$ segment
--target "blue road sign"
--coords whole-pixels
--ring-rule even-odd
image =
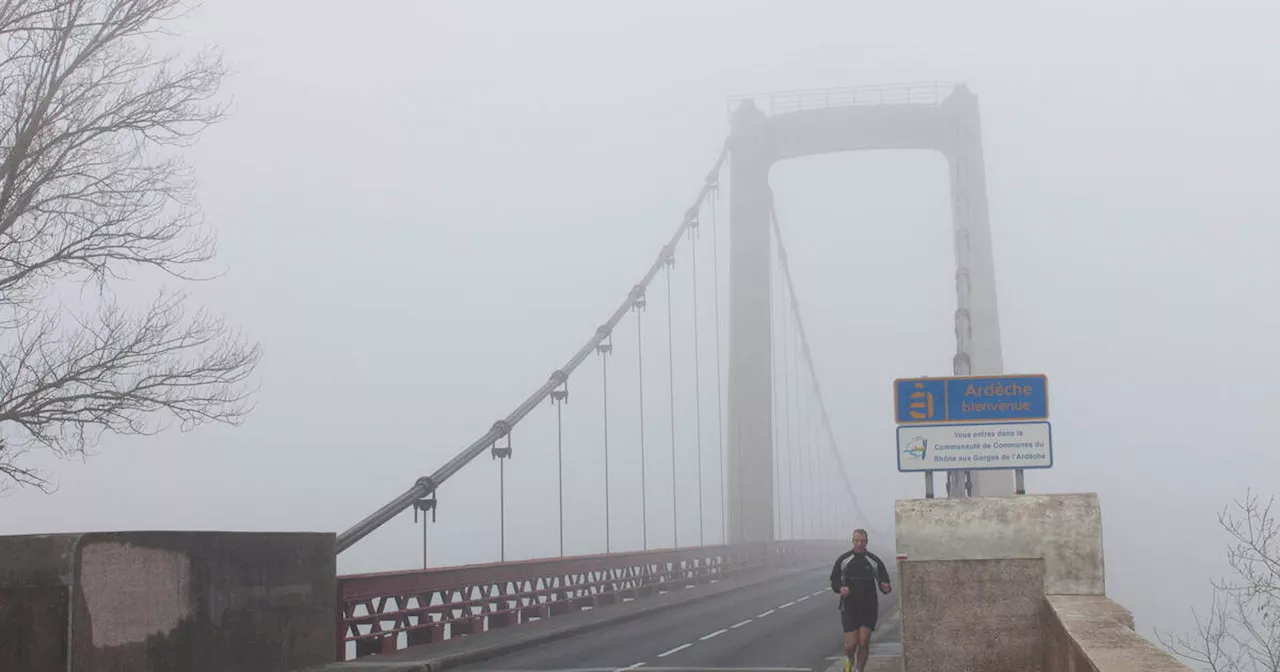
[[[901,424],[984,422],[1023,420],[1043,420],[1048,418],[1047,377],[1042,374],[900,379],[894,381],[896,423]]]

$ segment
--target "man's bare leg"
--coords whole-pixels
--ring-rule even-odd
[[[862,626],[856,631],[857,639],[857,653],[856,668],[858,672],[865,672],[866,667],[869,654],[869,642],[872,630],[868,627]]]

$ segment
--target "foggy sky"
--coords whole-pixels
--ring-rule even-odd
[[[1274,264],[1280,169],[1280,43],[1273,36],[1280,8],[1265,2],[833,2],[369,2],[218,0],[188,20],[188,44],[218,44],[237,72],[225,88],[234,113],[191,151],[206,212],[216,226],[225,278],[190,288],[198,299],[264,343],[257,410],[243,427],[107,440],[87,463],[37,461],[57,472],[58,493],[16,492],[0,502],[0,534],[142,528],[341,531],[453,456],[546,379],[618,305],[676,226],[728,133],[725,98],[738,93],[930,80],[967,83],[980,100],[1006,371],[1049,374],[1056,466],[1027,475],[1032,492],[1098,492],[1103,506],[1108,594],[1134,610],[1140,630],[1191,627],[1190,608],[1207,604],[1210,576],[1226,570],[1215,513],[1250,486],[1273,495],[1280,466],[1266,420],[1277,402],[1280,272]],[[945,165],[926,152],[881,152],[804,158],[777,165],[772,181],[825,397],[863,506],[881,531],[891,532],[893,500],[922,495],[920,477],[895,470],[890,382],[894,377],[950,373],[955,295]],[[517,430],[508,471],[508,552],[517,558],[554,553],[554,416],[547,406]],[[431,529],[433,564],[496,559],[496,466],[484,456],[441,490],[441,522]],[[619,418],[611,419],[616,543],[637,545],[634,420],[627,418],[633,322],[615,343]],[[591,432],[599,432],[598,362],[590,360],[572,381],[565,452],[579,479],[600,472]],[[339,558],[342,572],[408,568],[420,563],[420,530],[402,516]],[[568,483],[566,552],[602,552],[597,485]],[[655,396],[665,387],[665,332],[657,302],[645,317]],[[654,477],[670,471],[661,423],[651,433]],[[670,536],[670,503],[652,502],[650,535]],[[681,507],[697,501],[688,461],[681,468]],[[656,423],[667,397],[645,398]]]

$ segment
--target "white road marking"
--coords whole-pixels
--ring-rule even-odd
[[[621,669],[635,669],[641,667],[645,665],[645,662],[639,662]]]
[[[735,629],[743,626],[752,622],[753,619],[747,619],[745,620],[731,626],[730,625],[730,629]]]
[[[758,614],[756,618],[762,618],[767,616],[775,612],[777,610],[773,609],[771,609],[767,611],[760,614]]]
[[[803,597],[802,597],[797,600],[797,602],[802,602],[808,600],[812,596],[807,595]]]
[[[779,606],[778,609],[784,609],[794,605],[796,603],[793,601],[785,603]]]
[[[699,640],[702,641],[708,640],[721,634],[727,632],[727,629],[721,629],[719,630],[700,637]]]
[[[692,646],[692,643],[685,643],[658,655],[659,658],[668,656],[688,648]]]
[[[814,596],[817,596],[823,593],[825,591],[818,590],[820,591],[816,591],[810,595]]]

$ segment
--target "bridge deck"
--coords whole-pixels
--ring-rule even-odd
[[[826,564],[799,569],[779,570],[600,608],[517,627],[361,659],[360,670],[391,672],[426,669],[497,670],[615,670],[636,666],[654,669],[735,669],[748,668],[822,672],[836,664],[841,642],[835,598],[829,590]],[[875,669],[898,670],[892,663],[900,648],[895,598],[882,598],[882,621],[873,650]],[[324,670],[353,669],[350,663],[332,665]]]

